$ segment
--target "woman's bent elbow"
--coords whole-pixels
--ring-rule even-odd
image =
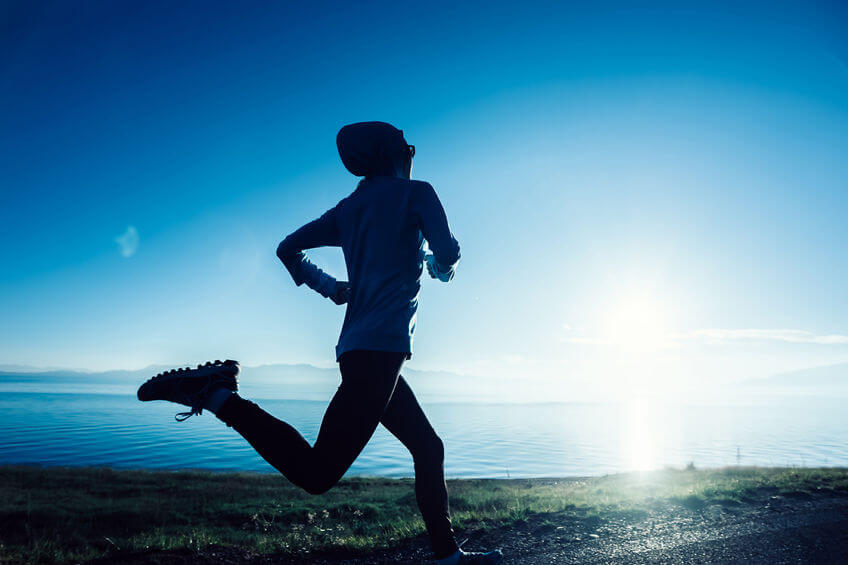
[[[287,258],[291,256],[292,253],[288,238],[285,238],[278,246],[276,252],[277,257],[283,262],[285,263]]]

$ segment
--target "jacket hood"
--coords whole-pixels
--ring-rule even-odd
[[[346,125],[338,132],[336,141],[340,157],[346,168],[354,175],[368,177],[384,175],[399,176],[408,157],[407,143],[403,136],[402,131],[385,122],[375,121],[371,122],[362,122]]]

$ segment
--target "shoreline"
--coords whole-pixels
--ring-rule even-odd
[[[511,476],[482,476],[445,476],[446,483],[480,482],[485,481],[509,483],[522,481],[541,484],[604,480],[616,477],[648,477],[655,474],[695,471],[708,473],[729,472],[736,470],[743,473],[750,471],[774,472],[789,471],[802,474],[813,471],[823,471],[848,472],[848,466],[836,465],[815,466],[775,465],[764,466],[758,465],[730,465],[714,467],[701,467],[690,464],[689,468],[668,465],[662,468],[643,470],[615,472],[595,475],[557,475]],[[121,473],[186,474],[245,477],[245,479],[256,478],[281,477],[280,472],[270,466],[267,471],[218,468],[188,467],[163,468],[159,467],[121,467],[110,465],[65,464],[21,463],[0,463],[0,478],[5,470],[15,469],[50,472],[55,471],[81,472],[96,471]],[[414,481],[414,475],[397,475],[357,474],[343,477],[339,484],[349,481],[369,482],[374,481]]]

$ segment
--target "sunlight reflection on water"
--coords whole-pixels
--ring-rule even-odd
[[[624,406],[622,423],[623,427],[622,448],[624,452],[624,459],[628,462],[631,469],[641,471],[657,467],[656,455],[658,444],[662,439],[661,431],[657,429],[655,406],[650,405],[648,401],[641,399],[635,399]]]

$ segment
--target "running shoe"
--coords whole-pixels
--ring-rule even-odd
[[[464,564],[471,565],[492,565],[502,563],[503,555],[499,549],[495,550],[483,553],[481,552],[461,552],[458,562],[460,565]]]
[[[159,374],[148,380],[138,389],[137,396],[140,401],[165,400],[189,406],[191,410],[187,412],[182,412],[175,415],[176,421],[183,421],[196,414],[202,414],[202,407],[212,393],[221,386],[235,393],[238,389],[237,376],[240,370],[239,362],[233,360],[217,361],[198,365],[196,369],[186,368],[174,369]]]

